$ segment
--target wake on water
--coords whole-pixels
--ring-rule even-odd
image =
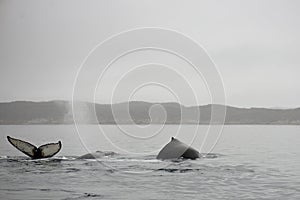
[[[22,167],[28,168],[29,166],[40,165],[44,165],[45,167],[53,165],[57,163],[65,164],[67,165],[71,163],[76,165],[79,171],[81,166],[92,165],[100,165],[100,169],[107,170],[111,172],[126,172],[141,173],[157,171],[174,172],[183,172],[198,171],[204,166],[201,166],[201,161],[205,159],[215,159],[220,157],[224,155],[212,153],[206,154],[201,154],[200,158],[196,160],[182,159],[183,158],[163,161],[156,159],[156,155],[138,156],[126,155],[115,153],[108,152],[106,156],[104,151],[103,157],[99,158],[93,158],[89,157],[85,159],[80,156],[60,156],[48,158],[38,159],[35,160],[25,156],[0,156],[0,162],[3,167]]]

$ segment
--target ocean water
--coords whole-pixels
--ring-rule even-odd
[[[181,126],[175,125],[134,126],[130,125],[117,126],[113,125],[98,126],[94,125],[78,126],[77,130],[74,125],[20,125],[16,126],[0,126],[0,199],[182,199],[300,199],[300,126],[231,126],[217,127],[217,131],[209,132],[210,126],[185,125]],[[7,135],[28,141],[38,146],[48,142],[54,142],[61,140],[63,144],[62,150],[52,158],[37,160],[30,160],[7,142]],[[174,136],[198,149],[202,154],[202,158],[195,160],[183,160],[161,161],[155,158],[160,149],[169,141],[171,136]],[[76,159],[81,155],[98,150],[103,151],[112,151],[116,153],[95,159]]]

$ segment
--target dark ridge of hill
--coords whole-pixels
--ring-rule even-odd
[[[72,102],[64,101],[33,102],[27,101],[16,101],[18,102],[0,103],[0,124],[69,124],[74,123],[73,118],[74,114],[77,123],[81,123],[94,124],[98,123],[105,124],[113,124],[117,123],[124,124],[130,124],[134,123],[141,124],[150,124],[148,123],[159,124],[163,123],[170,124],[208,124],[211,120],[211,115],[212,105],[196,106],[187,107],[176,103],[153,103],[137,101],[110,105],[111,104],[95,104],[83,102],[77,102],[75,105],[75,112],[73,113],[71,103]],[[239,108],[230,106],[218,105],[214,105],[213,109],[219,110],[226,109],[225,124],[289,124],[300,125],[300,108],[292,109],[278,109],[256,108]],[[216,120],[212,122],[217,124],[222,122],[222,116],[214,116]]]
[[[6,103],[0,103],[0,124],[44,124],[42,123],[50,124],[54,124],[63,122],[66,114],[69,110],[66,106],[66,102],[64,101],[37,102],[21,101]]]

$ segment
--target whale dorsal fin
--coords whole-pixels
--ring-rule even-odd
[[[35,156],[35,152],[37,151],[37,147],[27,142],[14,138],[13,138],[9,136],[7,136],[8,141],[16,148],[20,151],[27,155],[28,156],[32,158],[36,157]]]

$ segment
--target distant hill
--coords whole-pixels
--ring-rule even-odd
[[[76,122],[81,123],[94,124],[98,123],[105,124],[116,124],[114,123],[127,124],[135,123],[142,124],[147,124],[151,123],[158,124],[162,123],[171,124],[177,124],[181,123],[192,124],[209,124],[211,117],[211,111],[212,105],[186,107],[177,103],[152,103],[135,101],[137,102],[122,103],[110,105],[108,104],[96,104],[81,102],[76,103],[77,112],[73,114],[76,116]],[[15,101],[17,102],[0,103],[0,124],[69,124],[73,123],[73,115],[71,107],[71,102],[65,101],[34,102],[24,101]],[[300,108],[292,109],[278,109],[256,108],[241,108],[226,106],[226,113],[225,124],[287,124],[300,125]],[[224,108],[224,105],[215,105],[214,109]],[[97,120],[93,115],[95,109]],[[198,116],[197,108],[199,110],[200,116]],[[219,123],[217,120],[215,123]]]

